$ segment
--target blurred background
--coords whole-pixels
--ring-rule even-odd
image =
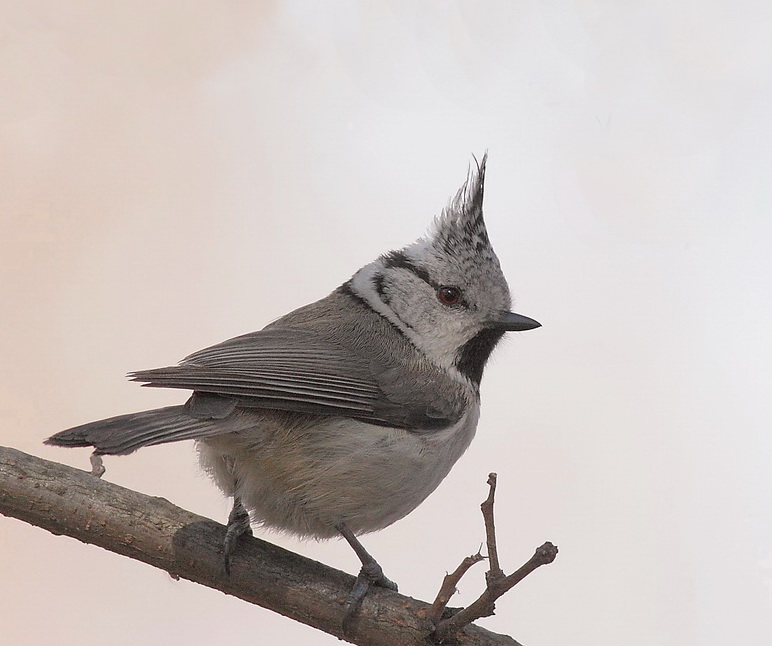
[[[547,539],[559,545],[560,556],[499,601],[496,616],[478,622],[531,646],[559,644],[700,645],[772,643],[772,342],[772,118],[772,5],[764,1],[666,2],[457,2],[1,0],[0,10],[0,442],[39,456],[88,469],[88,451],[45,448],[41,441],[57,430],[103,417],[185,401],[185,393],[143,389],[125,380],[127,371],[171,364],[197,349],[261,327],[284,313],[325,295],[375,256],[421,236],[465,178],[473,156],[489,151],[485,210],[490,234],[514,293],[516,311],[541,320],[543,329],[513,336],[498,349],[482,383],[483,411],[476,440],[440,488],[413,515],[363,540],[404,594],[431,601],[443,576],[485,540],[479,509],[489,471],[499,472],[497,516],[502,565],[511,572]],[[0,516],[0,611],[4,644],[115,645],[186,643],[337,644],[339,640],[253,606],[97,548]],[[183,442],[106,460],[107,479],[225,522],[230,504],[198,469],[193,445]],[[358,562],[344,542],[304,542],[258,530],[257,535],[354,574]],[[483,588],[483,564],[462,580],[454,606],[472,601]]]

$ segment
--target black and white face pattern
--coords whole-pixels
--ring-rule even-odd
[[[501,328],[493,324],[511,305],[509,289],[487,234],[482,212],[485,157],[477,172],[473,174],[437,220],[427,236],[400,250],[387,253],[357,272],[347,286],[356,295],[394,324],[419,349],[433,362],[479,384],[485,362],[503,333]]]

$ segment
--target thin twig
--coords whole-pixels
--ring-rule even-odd
[[[553,562],[558,552],[558,548],[549,542],[544,543],[524,565],[506,577],[499,564],[494,518],[495,489],[497,477],[495,473],[490,473],[488,479],[489,491],[488,496],[481,506],[486,532],[486,541],[489,553],[490,565],[486,577],[486,588],[477,600],[452,616],[437,622],[433,637],[439,643],[456,634],[465,626],[479,618],[492,615],[495,609],[495,601],[538,567]]]
[[[439,622],[435,631],[435,639],[441,641],[451,635],[456,633],[462,628],[479,618],[492,615],[495,608],[495,601],[525,577],[539,567],[552,562],[556,557],[558,550],[552,543],[548,542],[538,548],[533,555],[526,563],[513,573],[489,584],[477,600],[468,606],[452,616]]]
[[[496,596],[501,596],[513,587],[529,574],[539,567],[553,562],[557,556],[558,550],[557,546],[548,541],[538,548],[529,561],[514,572],[498,582],[494,586],[498,595]]]
[[[475,564],[485,559],[479,552],[464,559],[454,572],[447,574],[444,578],[440,589],[435,599],[427,613],[428,620],[433,627],[437,625],[441,619],[444,611],[450,599],[456,591],[457,584],[467,571]]]
[[[487,499],[480,505],[485,525],[489,564],[489,570],[486,575],[486,579],[489,584],[493,581],[504,577],[504,573],[501,569],[498,554],[496,539],[494,517],[494,510],[495,494],[497,479],[497,473],[490,473],[487,482],[489,486],[489,493]]]

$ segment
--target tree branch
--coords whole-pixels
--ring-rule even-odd
[[[37,458],[13,449],[0,447],[0,513],[43,528],[57,535],[67,535],[162,569],[174,576],[190,580],[259,605],[338,637],[362,646],[423,645],[428,643],[430,605],[382,588],[373,589],[364,600],[358,616],[352,623],[348,634],[343,634],[342,625],[346,601],[354,582],[354,577],[255,538],[242,538],[231,577],[225,576],[222,552],[225,526],[177,507],[162,498],[148,496],[104,481],[87,472]],[[508,636],[496,634],[469,624],[453,635],[459,646],[512,646],[518,643]]]
[[[531,559],[510,575],[506,576],[500,566],[499,561],[494,519],[494,508],[497,477],[496,473],[491,473],[488,478],[489,492],[488,496],[481,506],[486,532],[486,541],[489,552],[489,569],[486,575],[486,588],[476,601],[447,618],[439,621],[434,632],[435,639],[441,641],[457,634],[461,629],[477,619],[494,614],[496,600],[502,596],[529,574],[541,566],[553,562],[559,550],[550,541],[537,548]],[[469,567],[464,568],[464,562],[454,574],[460,573],[454,583],[457,583]]]
[[[489,494],[485,501],[481,505],[481,509],[484,520],[486,532],[486,541],[488,550],[489,568],[486,579],[489,582],[504,577],[504,573],[500,566],[496,538],[494,518],[494,506],[497,477],[497,473],[490,473],[488,478]]]
[[[435,627],[441,621],[447,605],[453,594],[457,592],[456,586],[467,571],[475,564],[485,558],[479,553],[464,558],[464,559],[454,572],[447,574],[444,578],[440,589],[428,612],[427,618]]]

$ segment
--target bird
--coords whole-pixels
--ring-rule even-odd
[[[231,561],[240,536],[252,533],[252,523],[308,538],[343,537],[354,550],[362,565],[346,605],[346,617],[354,616],[372,585],[398,589],[357,537],[383,529],[410,513],[432,493],[467,449],[476,432],[480,410],[480,386],[485,364],[505,332],[530,330],[541,326],[536,320],[512,312],[510,290],[488,235],[482,212],[487,153],[468,170],[466,181],[434,220],[426,234],[405,247],[382,254],[325,297],[289,313],[261,329],[194,352],[175,366],[131,372],[129,378],[145,386],[193,391],[186,403],[87,423],[53,434],[44,443],[62,447],[92,447],[95,455],[124,455],[146,446],[186,440],[196,441],[201,467],[233,502],[223,545],[225,571],[230,575]]]

